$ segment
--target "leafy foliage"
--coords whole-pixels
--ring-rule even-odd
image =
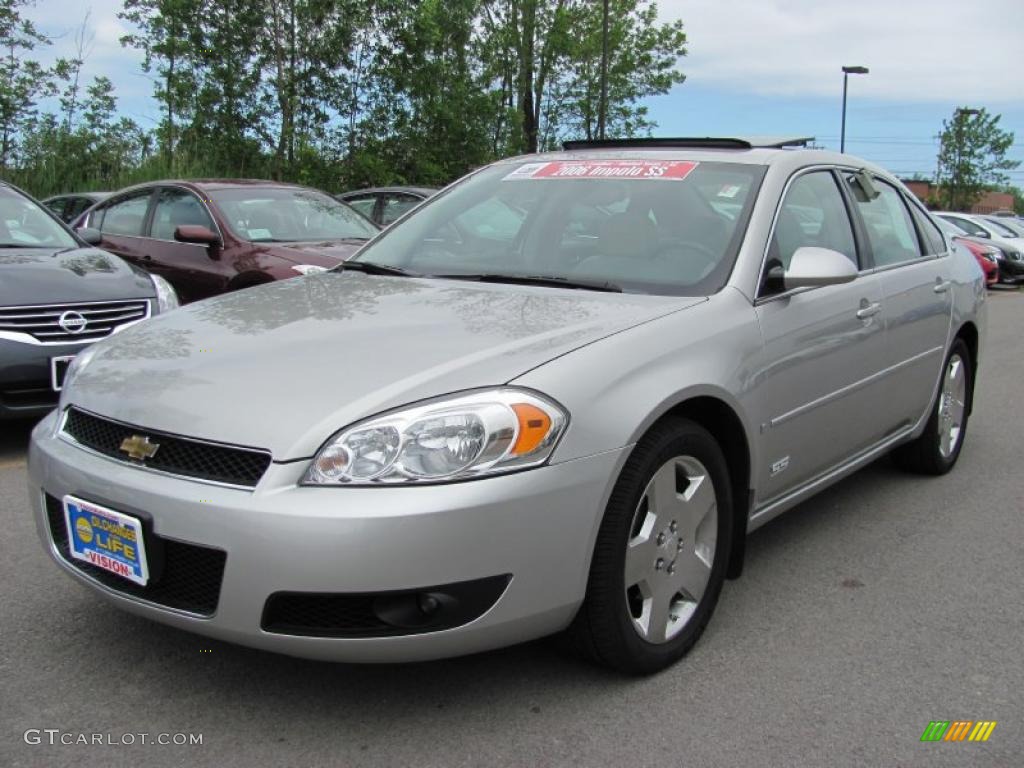
[[[951,120],[943,122],[938,159],[938,183],[944,190],[947,208],[951,210],[966,210],[977,201],[988,187],[1007,184],[1009,179],[1002,171],[1013,170],[1020,162],[1006,159],[1006,153],[1014,141],[1014,134],[999,128],[1000,115],[991,115],[984,109],[957,108]]]
[[[34,46],[49,42],[17,13],[29,0],[0,0],[0,53],[14,51],[0,65],[0,124],[3,140],[0,170],[39,194],[119,185],[164,176],[271,177],[331,189],[393,183],[441,185],[497,157],[555,147],[564,138],[597,136],[603,84],[608,94],[605,124],[607,136],[646,134],[654,127],[641,101],[684,81],[677,64],[687,51],[682,23],[659,24],[652,0],[608,0],[607,46],[604,35],[602,3],[583,0],[125,0],[120,16],[132,30],[121,43],[140,52],[142,69],[152,77],[160,112],[157,126],[150,133],[118,115],[110,81],[100,78],[81,92],[79,77],[88,52],[87,21],[83,24],[76,57],[45,71],[27,57]],[[35,104],[46,96],[59,96],[60,114],[38,114]]]

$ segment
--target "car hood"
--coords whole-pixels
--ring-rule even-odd
[[[272,248],[276,254],[297,264],[313,264],[318,266],[331,267],[349,259],[364,245],[364,241],[353,240],[349,241],[304,242],[283,244],[275,244]]]
[[[71,303],[150,297],[154,295],[153,284],[144,272],[133,267],[116,256],[96,248],[85,247],[68,250],[46,248],[0,249],[0,306]]]
[[[602,337],[701,302],[706,299],[597,293],[556,288],[482,284],[457,281],[372,276],[351,272],[331,272],[282,281],[193,304],[131,328],[94,346],[94,356],[65,394],[69,402],[87,410],[146,428],[270,450],[277,461],[308,457],[335,431],[355,421],[404,404],[465,389],[502,384],[543,363]]]

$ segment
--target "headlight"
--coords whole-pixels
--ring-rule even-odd
[[[157,313],[163,313],[179,307],[180,303],[178,297],[174,289],[168,281],[159,275],[153,274],[149,274],[157,295]]]
[[[335,435],[320,449],[303,478],[302,485],[369,485],[443,481],[481,477],[539,465],[548,459],[567,423],[568,415],[559,405],[537,393],[511,388],[502,388],[448,397],[428,404],[395,411],[356,424]]]
[[[304,265],[293,265],[291,268],[298,273],[305,276],[306,275],[329,271],[326,267],[314,265]]]

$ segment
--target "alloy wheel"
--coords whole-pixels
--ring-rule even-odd
[[[684,628],[696,610],[707,587],[715,557],[718,527],[716,495],[710,473],[702,463],[692,456],[677,456],[664,463],[654,474],[645,489],[635,510],[625,558],[625,579],[626,601],[633,627],[644,640],[656,644],[668,642]]]
[[[942,390],[939,401],[939,451],[943,458],[947,459],[951,457],[956,449],[964,421],[966,394],[966,375],[964,361],[959,355],[954,354],[949,359],[943,379]]]

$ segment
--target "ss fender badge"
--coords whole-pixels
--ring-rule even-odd
[[[790,456],[785,456],[771,465],[771,476],[777,475],[787,469],[790,462]]]

